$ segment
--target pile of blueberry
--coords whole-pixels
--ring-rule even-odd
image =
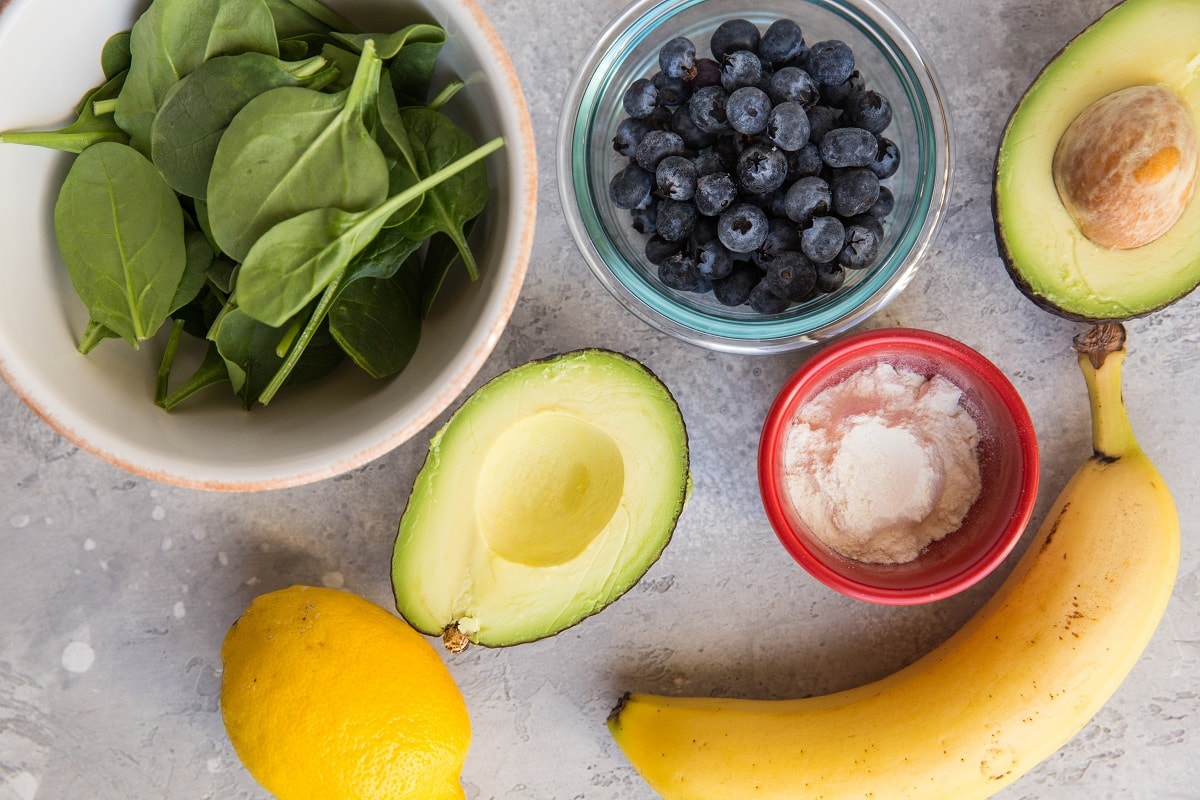
[[[677,290],[712,294],[718,302],[770,314],[843,286],[847,270],[863,270],[877,261],[883,237],[883,222],[895,205],[892,192],[880,182],[895,174],[900,160],[896,143],[883,135],[893,116],[888,98],[865,86],[850,47],[840,40],[827,40],[808,45],[797,22],[779,18],[763,31],[746,19],[734,19],[721,23],[710,36],[710,57],[702,57],[690,39],[678,36],[660,47],[658,73],[632,81],[623,97],[624,116],[613,139],[613,148],[629,162],[613,176],[609,186],[610,201],[631,214],[633,229],[648,236],[644,250],[663,284]]]

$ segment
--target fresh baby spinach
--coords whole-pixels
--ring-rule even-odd
[[[381,62],[369,49],[361,58],[350,88],[334,94],[294,86],[272,89],[254,98],[236,115],[218,144],[208,184],[207,202],[211,229],[221,250],[237,260],[245,259],[254,243],[275,224],[314,209],[333,208],[355,211],[375,207],[388,196],[387,168],[382,151],[369,130],[364,118],[375,105]]]
[[[72,122],[59,130],[3,132],[0,140],[49,147],[75,154],[54,207],[54,233],[72,284],[90,316],[77,347],[83,353],[117,337],[135,346],[154,335],[162,346],[152,400],[168,411],[212,386],[228,383],[246,408],[268,404],[282,388],[323,377],[347,360],[377,379],[403,371],[418,346],[423,321],[451,266],[461,260],[472,280],[480,273],[467,239],[490,194],[483,160],[505,144],[500,137],[479,145],[442,112],[464,85],[453,78],[432,94],[435,62],[448,37],[441,27],[421,22],[378,33],[364,33],[316,0],[154,0],[129,30],[108,37],[99,56],[105,80],[82,97]],[[190,373],[172,388],[172,376],[187,364]]]
[[[287,86],[300,86],[318,90],[337,76],[337,69],[320,56],[290,63],[262,53],[248,52],[209,59],[169,90],[155,116],[151,131],[151,158],[168,182],[177,192],[195,198],[205,198],[214,157],[223,134],[235,115],[252,99],[272,89]]]
[[[130,33],[131,72],[117,101],[116,120],[129,134],[131,146],[149,155],[152,122],[159,106],[169,89],[177,82],[210,58],[244,52],[259,52],[278,57],[278,47],[273,18],[265,0],[155,0],[134,24]]]
[[[438,232],[444,233],[455,243],[472,279],[478,278],[479,270],[463,230],[464,224],[481,213],[487,202],[487,176],[483,164],[476,164],[433,186],[426,194],[421,206],[412,217],[400,225],[409,238],[424,240]],[[471,137],[444,115],[426,107],[412,107],[401,110],[401,118],[412,145],[417,175],[422,177],[434,174],[474,149],[475,144]]]
[[[100,142],[79,153],[67,174],[54,209],[54,228],[59,247],[73,286],[88,309],[91,320],[134,345],[153,335],[167,318],[187,262],[183,212],[177,198],[150,161],[131,148],[114,142]]]

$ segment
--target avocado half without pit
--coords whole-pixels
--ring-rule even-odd
[[[398,612],[414,627],[428,635],[441,635],[447,647],[457,652],[472,642],[487,646],[507,646],[551,636],[610,605],[641,578],[666,547],[691,488],[687,435],[679,407],[665,385],[639,361],[611,351],[591,348],[517,366],[478,388],[435,435],[401,518],[393,555],[392,578]]]
[[[1015,284],[1038,305],[1062,316],[1083,321],[1120,320],[1150,313],[1186,295],[1200,283],[1200,203],[1193,199],[1200,145],[1200,81],[1195,80],[1200,49],[1200,5],[1190,0],[1124,0],[1079,34],[1042,71],[1015,107],[997,153],[992,207],[1000,253]]]

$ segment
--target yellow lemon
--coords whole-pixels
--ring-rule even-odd
[[[251,775],[281,800],[366,800],[370,798],[437,800],[464,797],[460,777],[471,734],[465,700],[433,646],[398,617],[351,592],[325,588],[296,586],[258,596],[231,627],[222,646],[221,710],[225,726],[236,752]]]

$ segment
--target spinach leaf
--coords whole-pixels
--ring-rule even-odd
[[[185,225],[184,233],[186,258],[185,267],[170,305],[170,313],[174,313],[197,298],[208,281],[208,273],[213,263],[215,254],[206,236],[197,228]]]
[[[421,305],[422,318],[427,317],[451,267],[460,256],[460,252],[452,237],[438,231],[430,238],[422,268]],[[464,229],[464,236],[469,237],[478,217],[466,222]]]
[[[117,75],[129,69],[131,62],[130,41],[132,36],[128,30],[111,35],[104,43],[101,54],[101,66],[106,79],[111,79]]]
[[[472,280],[478,278],[479,270],[463,229],[466,222],[480,214],[486,205],[488,197],[487,173],[483,164],[479,163],[440,183],[425,195],[421,208],[400,226],[408,238],[423,240],[438,232],[446,234],[457,246]],[[418,176],[422,177],[433,174],[475,148],[472,138],[442,113],[423,107],[413,107],[401,110],[401,117],[411,143]]]
[[[306,88],[285,87],[269,90],[250,101],[237,113],[218,143],[209,180],[207,198],[211,228],[221,251],[240,261],[246,258],[253,244],[275,224],[309,210],[330,207],[354,211],[372,208],[387,198],[387,168],[384,156],[365,124],[365,117],[375,104],[382,62],[369,51],[361,59],[351,87],[332,95]]]
[[[132,148],[112,142],[102,142],[89,147],[76,157],[65,179],[53,212],[57,242],[74,288],[88,310],[91,319],[133,344],[154,334],[168,316],[187,262],[183,212],[176,196],[149,161]]]
[[[161,102],[172,85],[212,57],[247,52],[258,52],[278,57],[278,48],[273,19],[265,0],[155,0],[132,26],[130,44],[131,64],[129,77],[118,99],[115,121],[129,134],[130,144],[144,154],[149,154],[152,123]]]
[[[120,72],[101,85],[87,92],[77,106],[77,117],[73,122],[62,128],[54,131],[12,131],[0,133],[0,142],[39,146],[78,154],[95,143],[106,142],[126,143],[128,138],[124,131],[117,125],[111,114],[97,114],[95,108],[97,103],[116,97],[120,92],[126,77],[126,72]]]
[[[336,76],[336,71],[324,58],[318,57],[297,62],[287,62],[261,53],[250,52],[242,54],[216,57],[203,63],[169,90],[155,116],[151,131],[151,158],[168,182],[177,192],[195,198],[205,198],[213,160],[220,138],[236,114],[252,99],[271,89],[283,86],[303,86],[318,90]]]
[[[376,110],[377,122],[377,139],[388,161],[389,196],[394,196],[409,188],[419,180],[412,146],[408,138],[388,73],[384,72],[381,76]],[[423,199],[423,195],[392,214],[386,222],[385,227],[397,225],[415,214]]]
[[[332,37],[348,45],[357,52],[362,53],[367,41],[373,41],[377,55],[386,62],[396,57],[405,46],[412,44],[436,44],[439,48],[446,42],[446,33],[441,27],[432,24],[419,23],[406,26],[392,33],[346,33],[336,30],[332,31]]]
[[[82,354],[86,355],[103,340],[113,338],[119,338],[116,334],[103,325],[90,319],[77,345],[77,350]]]
[[[353,83],[353,77],[356,73],[361,59],[359,55],[349,50],[330,43],[324,43],[319,50],[319,54],[337,67],[338,75],[330,84],[327,89],[331,91],[340,91],[348,88]]]
[[[254,319],[235,306],[222,316],[213,333],[212,338],[223,360],[235,393],[240,397],[244,408],[249,409],[279,372],[284,360],[277,354],[279,342],[290,333],[287,328],[266,325]],[[293,385],[320,377],[333,370],[344,357],[339,348],[331,347],[332,339],[326,326],[322,326],[310,338],[314,348],[289,371],[287,384]]]
[[[267,0],[275,26],[277,37],[282,40],[309,33],[324,33],[332,30],[345,31],[357,30],[354,25],[317,0]]]
[[[390,215],[422,194],[435,191],[503,145],[503,137],[498,137],[452,161],[408,189],[367,211],[351,212],[331,207],[317,208],[286,219],[271,228],[255,242],[241,266],[234,292],[238,303],[248,314],[268,324],[281,325],[326,289],[379,232]],[[411,236],[401,225],[400,233],[417,242],[426,237]]]
[[[336,342],[356,364],[374,378],[383,378],[400,372],[410,361],[418,345],[421,329],[420,296],[420,260],[414,252],[390,277],[367,277],[352,281],[343,287],[329,309],[329,329]]]

